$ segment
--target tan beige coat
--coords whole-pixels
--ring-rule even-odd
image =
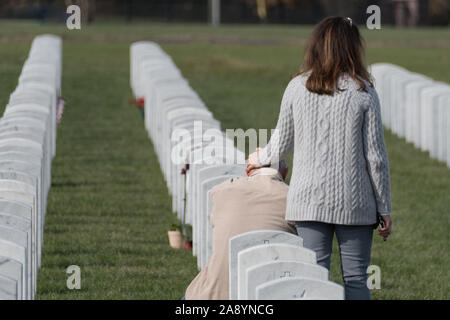
[[[277,171],[272,169],[276,174],[262,175],[255,170],[255,174],[248,178],[233,178],[213,188],[211,192],[212,209],[211,220],[214,227],[213,242],[213,255],[206,266],[189,285],[186,292],[186,300],[198,299],[207,300],[229,300],[229,239],[236,235],[250,231],[263,229],[287,231],[296,234],[294,226],[289,224],[285,219],[286,202],[288,187],[282,180]]]

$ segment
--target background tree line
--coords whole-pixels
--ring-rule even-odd
[[[332,15],[348,16],[353,18],[357,23],[363,23],[367,17],[366,8],[372,4],[378,4],[381,8],[383,24],[412,25],[448,25],[450,5],[448,0],[221,0],[221,21],[225,23],[265,23],[314,24],[324,17]],[[65,20],[65,7],[71,4],[76,4],[81,7],[83,20],[91,22],[98,18],[120,18],[131,22],[136,19],[149,18],[156,21],[180,21],[204,22],[208,21],[208,0],[1,0],[0,5],[0,18],[34,18],[42,21],[51,20]]]

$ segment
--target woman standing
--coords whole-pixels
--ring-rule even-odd
[[[370,292],[367,286],[367,270],[370,260],[373,230],[378,224],[378,215],[385,226],[380,227],[379,234],[386,240],[391,231],[390,178],[378,97],[364,64],[364,50],[361,36],[350,18],[330,17],[321,21],[314,30],[306,52],[302,69],[288,84],[283,97],[277,127],[267,146],[249,156],[247,170],[277,162],[285,157],[294,149],[293,171],[287,201],[286,219],[296,223],[298,234],[303,238],[304,246],[316,252],[318,264],[329,269],[333,237],[336,233],[339,246],[346,299],[370,299]]]

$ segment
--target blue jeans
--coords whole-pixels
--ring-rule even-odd
[[[345,290],[345,300],[370,300],[370,291],[367,286],[367,271],[370,261],[373,230],[373,226],[361,226],[339,225],[310,221],[298,221],[296,224],[298,235],[303,238],[303,246],[316,252],[317,259],[317,263],[325,268],[330,269],[330,261],[332,250],[332,243],[335,232],[338,241],[341,261],[341,267]]]

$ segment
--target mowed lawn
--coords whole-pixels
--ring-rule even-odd
[[[157,40],[170,55],[222,125],[222,129],[273,128],[276,124],[281,96],[287,83],[300,64],[305,42],[312,29],[298,26],[253,26],[237,25],[214,28],[197,24],[187,25],[101,23],[83,27],[82,31],[68,31],[61,25],[40,25],[32,23],[0,21],[0,106],[4,106],[14,88],[34,34],[55,33],[64,37],[63,95],[68,101],[62,124],[58,128],[57,154],[53,163],[53,184],[49,197],[43,253],[43,264],[39,274],[38,299],[179,299],[197,272],[195,258],[187,251],[172,250],[168,245],[167,231],[176,220],[170,209],[171,202],[158,162],[138,111],[126,103],[132,94],[129,88],[129,45],[136,40]],[[374,299],[450,299],[449,254],[450,169],[387,131],[385,135],[391,168],[394,232],[386,243],[375,235],[371,262],[381,268],[381,290],[372,290]],[[383,30],[363,32],[368,44],[368,62],[391,62],[441,81],[450,82],[449,29]],[[82,290],[66,289],[66,268],[70,265],[80,265],[82,274]],[[331,280],[342,283],[336,245],[332,261]]]

